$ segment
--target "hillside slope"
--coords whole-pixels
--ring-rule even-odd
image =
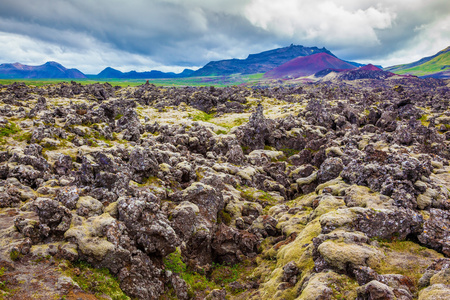
[[[450,46],[445,49],[432,56],[423,58],[421,60],[408,64],[398,65],[385,68],[385,70],[398,74],[407,74],[424,77],[445,78],[450,78]]]
[[[343,61],[336,57],[326,53],[318,53],[311,55],[302,57],[298,57],[280,66],[273,69],[265,74],[264,77],[269,78],[294,78],[311,75],[325,69],[353,69],[356,67],[344,61]]]

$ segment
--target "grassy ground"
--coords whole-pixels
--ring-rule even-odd
[[[192,77],[182,78],[153,79],[149,79],[149,82],[159,86],[216,86],[220,87],[227,86],[257,83],[263,76],[262,72],[259,74],[244,75],[218,76]],[[88,79],[0,79],[0,83],[5,85],[14,83],[15,82],[23,82],[28,85],[40,86],[62,82],[67,82],[74,81],[83,84],[103,83],[108,82],[114,86],[135,86],[144,84],[147,80],[143,79],[92,79],[86,78]]]
[[[401,66],[398,70],[394,70],[395,73],[400,74],[410,74],[418,76],[422,76],[430,74],[439,72],[450,69],[450,52],[447,52],[438,56],[427,62],[415,67],[407,68],[407,65]]]

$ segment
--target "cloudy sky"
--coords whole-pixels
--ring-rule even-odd
[[[450,45],[450,0],[334,0],[164,0],[0,0],[0,63],[20,62],[25,64],[38,65],[48,61],[56,61],[70,68],[75,67],[88,74],[96,74],[109,65],[123,71],[135,70],[140,71],[155,69],[180,72],[185,68],[198,68],[210,61],[231,58],[245,58],[249,54],[286,46],[292,44],[310,46],[325,47],[342,59],[368,63],[375,63],[385,66],[413,61],[434,54]]]

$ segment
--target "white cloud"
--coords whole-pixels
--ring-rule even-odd
[[[8,63],[19,62],[24,64],[35,65],[43,64],[48,61],[56,61],[68,68],[76,68],[86,74],[96,74],[106,67],[111,66],[125,72],[130,70],[143,71],[148,71],[152,69],[168,72],[180,72],[185,68],[180,66],[168,66],[162,65],[145,56],[123,52],[112,48],[98,41],[93,40],[82,49],[73,49],[34,39],[27,36],[2,32],[0,30],[0,50],[3,63]]]
[[[388,66],[413,62],[419,60],[424,57],[431,56],[444,49],[450,46],[450,15],[444,18],[428,24],[418,26],[414,28],[415,36],[403,48],[393,52],[380,59],[371,60],[372,63]]]
[[[309,1],[287,0],[270,1],[264,0],[254,0],[245,7],[245,14],[249,21],[256,26],[260,27],[267,31],[274,32],[279,35],[308,43],[320,43],[328,47],[344,47],[351,44],[354,47],[369,47],[380,43],[375,32],[376,29],[386,29],[391,27],[392,23],[395,18],[395,14],[372,6],[365,9],[349,9],[343,6],[330,1]]]
[[[245,58],[248,54],[285,46],[292,43],[327,48],[343,59],[388,64],[407,62],[432,54],[450,45],[450,0],[342,0],[338,1],[324,0],[159,0],[130,0],[125,2],[117,0],[57,0],[1,0],[0,8],[0,63],[16,61],[38,65],[48,60],[54,60],[70,67],[77,67],[86,73],[96,73],[108,65],[125,71],[135,69],[139,71],[154,69],[166,71],[180,71],[186,67],[204,65],[209,61],[236,57]]]

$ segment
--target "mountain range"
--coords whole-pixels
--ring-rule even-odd
[[[27,78],[65,78],[120,79],[144,79],[167,78],[176,78],[202,76],[225,76],[233,74],[248,74],[265,73],[264,78],[269,79],[274,78],[294,78],[316,74],[320,77],[332,72],[339,72],[343,70],[354,69],[365,65],[359,63],[341,60],[325,48],[311,47],[306,47],[299,45],[291,45],[287,47],[274,49],[255,54],[251,54],[245,59],[231,59],[209,62],[203,67],[196,71],[185,69],[182,73],[164,72],[154,70],[146,72],[138,72],[134,71],[124,72],[108,67],[96,75],[86,75],[76,69],[68,69],[56,62],[48,62],[39,66],[29,66],[18,63],[0,65],[0,78],[4,79]],[[434,55],[409,64],[399,65],[385,68],[384,71],[400,74],[407,74],[421,77],[450,78],[450,46]],[[374,71],[378,72],[382,70],[363,70],[358,73]]]
[[[91,78],[106,79],[112,78],[127,79],[145,79],[168,78],[176,78],[187,77],[191,75],[195,71],[188,69],[183,70],[183,72],[179,73],[168,72],[168,73],[160,71],[155,70],[143,72],[132,71],[124,73],[111,67],[107,67],[98,74],[96,75],[87,75]]]
[[[288,47],[280,48],[249,55],[246,59],[232,59],[216,61],[212,61],[193,73],[192,76],[208,76],[229,75],[238,73],[247,74],[264,73],[289,61],[298,57],[311,55],[319,53],[325,53],[334,56],[330,51],[325,48],[310,47],[306,47],[299,45],[291,45]]]
[[[44,64],[37,66],[32,66],[24,65],[19,63],[7,64],[0,64],[0,78],[4,79],[25,78],[78,78],[86,78],[86,75],[80,71],[76,69],[68,69],[56,62],[48,62]]]

